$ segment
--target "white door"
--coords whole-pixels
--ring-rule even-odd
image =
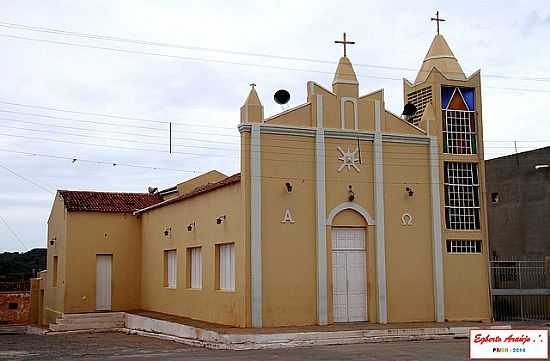
[[[333,314],[334,322],[367,321],[367,315],[366,260],[365,237],[365,231],[361,228],[334,228],[332,235],[332,240],[333,248],[332,252],[333,266]]]
[[[97,255],[96,260],[96,310],[111,310],[111,292],[112,284],[111,280],[112,272],[112,255]]]

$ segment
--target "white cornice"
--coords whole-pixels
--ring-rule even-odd
[[[299,135],[303,136],[314,137],[316,133],[316,128],[296,127],[273,125],[259,124],[260,132],[267,134],[294,135]],[[338,129],[328,128],[330,129],[325,128],[323,131],[325,136],[329,138],[353,139],[374,140],[374,132]],[[408,134],[386,133],[381,133],[383,142],[413,143],[414,144],[429,144],[430,138],[429,136]],[[252,124],[240,124],[238,127],[240,133],[250,132]]]

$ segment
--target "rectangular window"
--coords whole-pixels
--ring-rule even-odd
[[[482,247],[481,249],[482,240],[447,240],[447,253],[463,253],[478,254],[482,253]]]
[[[11,303],[11,301],[8,305],[8,309],[11,310],[17,310],[18,308],[18,303]]]
[[[477,150],[475,120],[475,111],[455,110],[443,110],[443,137],[444,153],[457,154],[477,154]]]
[[[445,190],[445,216],[447,229],[466,230],[476,230],[480,229],[480,209],[479,188],[478,171],[477,164],[473,163],[445,162],[444,168],[445,168],[444,182]]]
[[[53,287],[57,287],[58,281],[58,256],[53,256],[52,275],[52,285]]]
[[[168,250],[164,252],[164,287],[175,289],[176,288],[177,272],[177,250]]]
[[[194,289],[202,289],[202,262],[201,247],[194,247],[192,248],[188,248],[188,270],[187,274],[189,275],[189,282],[188,287]]]
[[[218,288],[221,290],[227,290],[231,291],[235,290],[235,246],[233,242],[228,244],[222,244],[217,246],[218,250],[217,255],[218,255],[219,279]]]

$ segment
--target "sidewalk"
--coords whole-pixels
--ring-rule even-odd
[[[337,324],[325,326],[282,327],[270,328],[239,328],[209,323],[182,317],[147,311],[137,310],[126,313],[126,327],[125,332],[129,333],[166,339],[191,345],[215,349],[249,350],[254,349],[268,349],[323,345],[335,345],[365,343],[381,342],[468,338],[470,329],[511,329],[510,323],[457,322],[447,323],[426,322],[418,323],[375,324],[365,322]]]

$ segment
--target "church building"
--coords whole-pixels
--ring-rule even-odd
[[[305,103],[266,118],[254,84],[240,110],[241,173],[229,176],[213,171],[156,193],[122,193],[58,191],[48,223],[48,267],[44,273],[43,322],[53,322],[63,314],[140,309],[238,327],[263,327],[313,325],[365,321],[375,323],[490,320],[487,234],[480,71],[467,76],[438,29],[414,81],[403,80],[404,115],[386,109],[383,88],[360,96],[358,79],[347,53],[348,42],[344,33],[344,56],[339,59],[331,88],[309,80]]]

